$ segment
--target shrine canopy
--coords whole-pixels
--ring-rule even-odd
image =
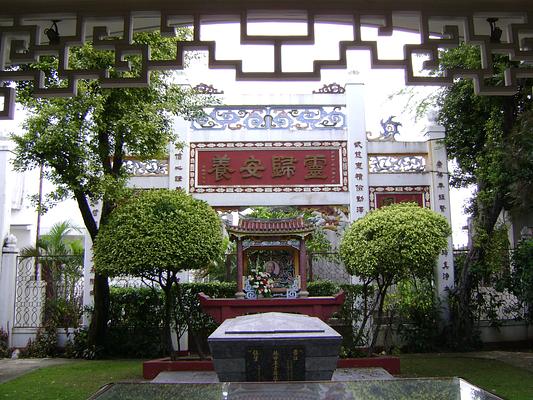
[[[275,296],[296,297],[307,297],[307,256],[305,240],[312,235],[315,229],[314,225],[306,223],[302,217],[275,219],[241,218],[237,226],[226,226],[230,239],[237,241],[237,298],[254,298],[256,293],[247,286],[247,275],[256,271],[260,271],[269,273],[273,282],[272,292]]]
[[[312,234],[315,229],[314,225],[306,223],[302,216],[297,218],[275,219],[243,218],[239,219],[238,225],[234,226],[228,225],[227,230],[228,234],[236,239],[251,238],[285,238],[298,237],[304,239]]]

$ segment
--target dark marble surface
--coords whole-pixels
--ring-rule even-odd
[[[220,381],[279,381],[330,380],[335,369],[342,336],[318,318],[304,315],[273,312],[243,316],[224,321],[208,340],[216,371]]]
[[[225,383],[203,384],[192,383],[180,384],[146,383],[120,383],[108,385],[90,399],[94,400],[139,400],[143,399],[160,400],[172,399],[177,400],[283,400],[287,399],[308,400],[425,400],[503,400],[496,396],[472,385],[458,377],[447,379],[410,379],[372,380],[352,382],[298,382],[254,383]]]

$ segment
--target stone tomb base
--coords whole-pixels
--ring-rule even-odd
[[[233,318],[224,321],[215,332],[209,336],[208,340],[218,378],[222,382],[257,381],[301,381],[330,380],[336,367],[342,336],[318,318],[297,314],[270,312]]]

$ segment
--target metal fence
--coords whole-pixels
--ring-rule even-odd
[[[52,313],[57,323],[71,327],[75,327],[79,324],[83,307],[83,256],[40,256],[36,264],[36,257],[29,257],[19,256],[17,260],[17,269],[15,285],[15,315],[14,328],[36,328],[42,326],[46,318],[50,318]]]

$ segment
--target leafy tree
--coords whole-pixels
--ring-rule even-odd
[[[98,80],[79,80],[77,88],[77,95],[71,98],[56,98],[46,99],[33,97],[33,85],[27,82],[19,82],[18,87],[19,100],[27,110],[29,115],[24,124],[25,134],[12,137],[16,144],[14,166],[21,171],[43,167],[46,177],[58,187],[48,198],[50,204],[71,196],[76,200],[88,232],[94,243],[100,227],[105,224],[108,217],[122,193],[127,177],[123,162],[128,155],[146,159],[164,154],[167,145],[176,138],[172,128],[173,115],[179,114],[188,118],[200,112],[203,101],[192,93],[173,83],[169,73],[151,72],[149,88],[103,88]],[[89,70],[108,70],[110,77],[136,78],[141,72],[141,59],[136,56],[128,56],[129,70],[124,71],[114,69],[115,57],[114,52],[96,49],[88,43],[80,47],[70,48],[68,67]],[[89,332],[90,341],[94,346],[103,344],[108,319],[109,301],[109,287],[107,275],[97,272],[94,281],[94,311]],[[150,45],[152,59],[170,59],[176,52],[176,38],[163,38],[155,31],[134,34],[134,43],[140,46]],[[46,71],[45,84],[46,88],[63,88],[68,84],[57,70],[58,60],[50,57],[42,57],[37,67]],[[91,204],[101,202],[99,218],[92,215]],[[188,33],[184,30],[179,33],[182,37]]]
[[[340,245],[340,256],[350,273],[357,276],[366,284],[372,283],[376,288],[376,300],[368,315],[372,315],[377,306],[377,322],[382,318],[385,298],[390,287],[401,280],[431,277],[440,251],[447,246],[447,237],[452,233],[449,225],[444,217],[428,209],[420,207],[413,203],[403,203],[387,206],[369,213],[364,217],[354,222],[345,232]],[[379,325],[376,324],[372,340],[369,347],[369,354],[373,352],[379,332]]]
[[[183,191],[149,190],[135,195],[112,212],[107,222],[101,229],[94,246],[95,271],[112,277],[128,275],[141,278],[160,286],[165,295],[165,345],[172,356],[173,348],[170,333],[172,312],[174,305],[173,286],[176,284],[179,292],[178,272],[188,269],[199,269],[220,256],[222,249],[222,227],[216,212],[205,202],[194,199]]]
[[[512,255],[512,263],[513,269],[510,278],[510,289],[527,307],[527,314],[526,316],[529,322],[533,321],[533,239],[521,240]]]
[[[438,122],[446,128],[445,144],[449,157],[457,161],[457,168],[451,178],[451,183],[457,187],[475,185],[477,189],[470,208],[474,223],[473,244],[461,268],[456,285],[451,294],[453,298],[452,319],[453,336],[460,341],[472,337],[474,319],[470,305],[473,289],[476,284],[475,276],[489,264],[491,244],[499,216],[503,210],[517,210],[531,207],[530,199],[533,194],[533,120],[531,88],[532,80],[519,79],[518,92],[512,96],[474,96],[473,83],[468,80],[457,80],[437,96],[437,104],[440,108]],[[463,44],[459,48],[443,52],[441,67],[446,69],[463,68],[480,68],[479,48]],[[497,85],[503,77],[504,70],[512,63],[506,57],[493,55],[492,65],[497,77],[489,80],[488,84]]]

